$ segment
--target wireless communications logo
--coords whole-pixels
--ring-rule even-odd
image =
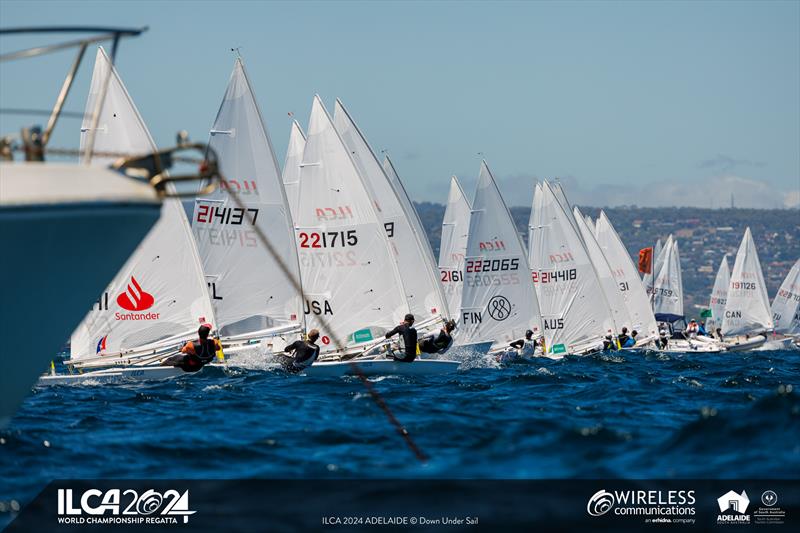
[[[189,489],[185,490],[182,494],[176,490],[167,490],[162,493],[150,489],[140,494],[134,489],[111,489],[104,491],[96,489],[87,489],[78,497],[73,494],[73,489],[58,489],[58,515],[57,519],[59,524],[125,524],[168,525],[179,524],[178,518],[182,518],[184,524],[188,523],[189,516],[197,512],[189,509]]]
[[[616,516],[633,517],[640,517],[646,523],[694,523],[695,507],[695,490],[631,490],[609,491],[603,489],[596,492],[589,499],[586,509],[588,514],[593,517],[598,517],[608,514]]]

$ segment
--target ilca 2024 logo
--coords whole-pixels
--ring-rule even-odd
[[[182,492],[171,489],[161,492],[150,489],[140,494],[134,489],[111,489],[103,491],[98,489],[86,489],[79,497],[73,494],[73,489],[58,489],[58,524],[131,524],[164,525],[179,524],[178,518],[182,518],[183,524],[188,523],[189,516],[197,512],[189,509],[189,489]]]

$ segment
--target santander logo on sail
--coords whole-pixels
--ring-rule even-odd
[[[155,302],[155,298],[149,293],[144,290],[133,275],[132,275],[125,291],[118,295],[116,300],[118,305],[131,313],[115,313],[115,320],[157,320],[160,314],[151,312],[145,313],[140,312],[145,311],[153,306]]]

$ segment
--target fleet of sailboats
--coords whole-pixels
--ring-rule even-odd
[[[383,335],[411,312],[421,334],[434,333],[450,318],[457,322],[454,345],[483,354],[504,351],[527,334],[536,342],[535,355],[556,358],[622,348],[615,340],[623,329],[637,332],[633,349],[714,352],[752,349],[764,345],[769,335],[776,346],[790,347],[800,335],[800,260],[794,265],[770,306],[755,243],[747,227],[732,270],[723,256],[709,303],[707,334],[698,334],[686,326],[679,247],[672,235],[656,244],[652,270],[642,278],[618,234],[604,211],[594,220],[571,205],[559,181],[535,184],[526,247],[486,162],[482,161],[474,197],[468,199],[455,176],[451,180],[437,265],[412,201],[388,155],[381,161],[341,100],[336,100],[332,118],[318,95],[313,100],[307,133],[293,120],[282,172],[241,58],[237,58],[210,134],[209,146],[218,156],[225,179],[217,190],[196,197],[190,223],[178,198],[164,200],[161,217],[72,335],[69,366],[97,377],[170,377],[183,371],[158,364],[194,334],[199,324],[209,324],[228,354],[254,346],[269,355],[313,329],[320,330],[321,360],[307,370],[311,375],[339,375],[353,372],[414,374],[454,371],[459,361],[421,356],[412,366],[385,357],[398,346]],[[114,154],[148,154],[156,148],[116,69],[101,47],[97,56],[80,139],[85,164],[108,167]],[[76,376],[43,376],[43,382],[61,383]],[[269,235],[272,251],[265,250],[255,233]]]

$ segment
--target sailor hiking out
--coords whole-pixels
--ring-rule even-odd
[[[426,337],[419,343],[420,351],[424,353],[433,354],[443,354],[449,350],[453,343],[452,333],[456,327],[456,322],[450,318],[444,325],[438,334],[432,334]]]
[[[313,329],[308,332],[307,340],[299,340],[286,346],[284,352],[288,354],[293,352],[293,357],[286,359],[285,369],[290,372],[299,372],[313,365],[320,353],[320,348],[316,343],[320,335],[318,329]]]
[[[413,326],[415,320],[414,315],[409,313],[405,315],[403,322],[385,334],[385,338],[389,339],[395,335],[399,334],[403,341],[404,345],[404,351],[390,351],[386,356],[392,358],[396,361],[401,362],[412,362],[416,359],[418,347],[417,343],[418,337],[417,331]]]
[[[162,366],[172,366],[179,367],[186,372],[195,372],[200,370],[204,366],[213,360],[219,347],[217,341],[209,337],[211,329],[211,324],[202,324],[198,330],[198,340],[187,342],[181,349],[181,353],[170,357],[166,359],[162,362]]]

